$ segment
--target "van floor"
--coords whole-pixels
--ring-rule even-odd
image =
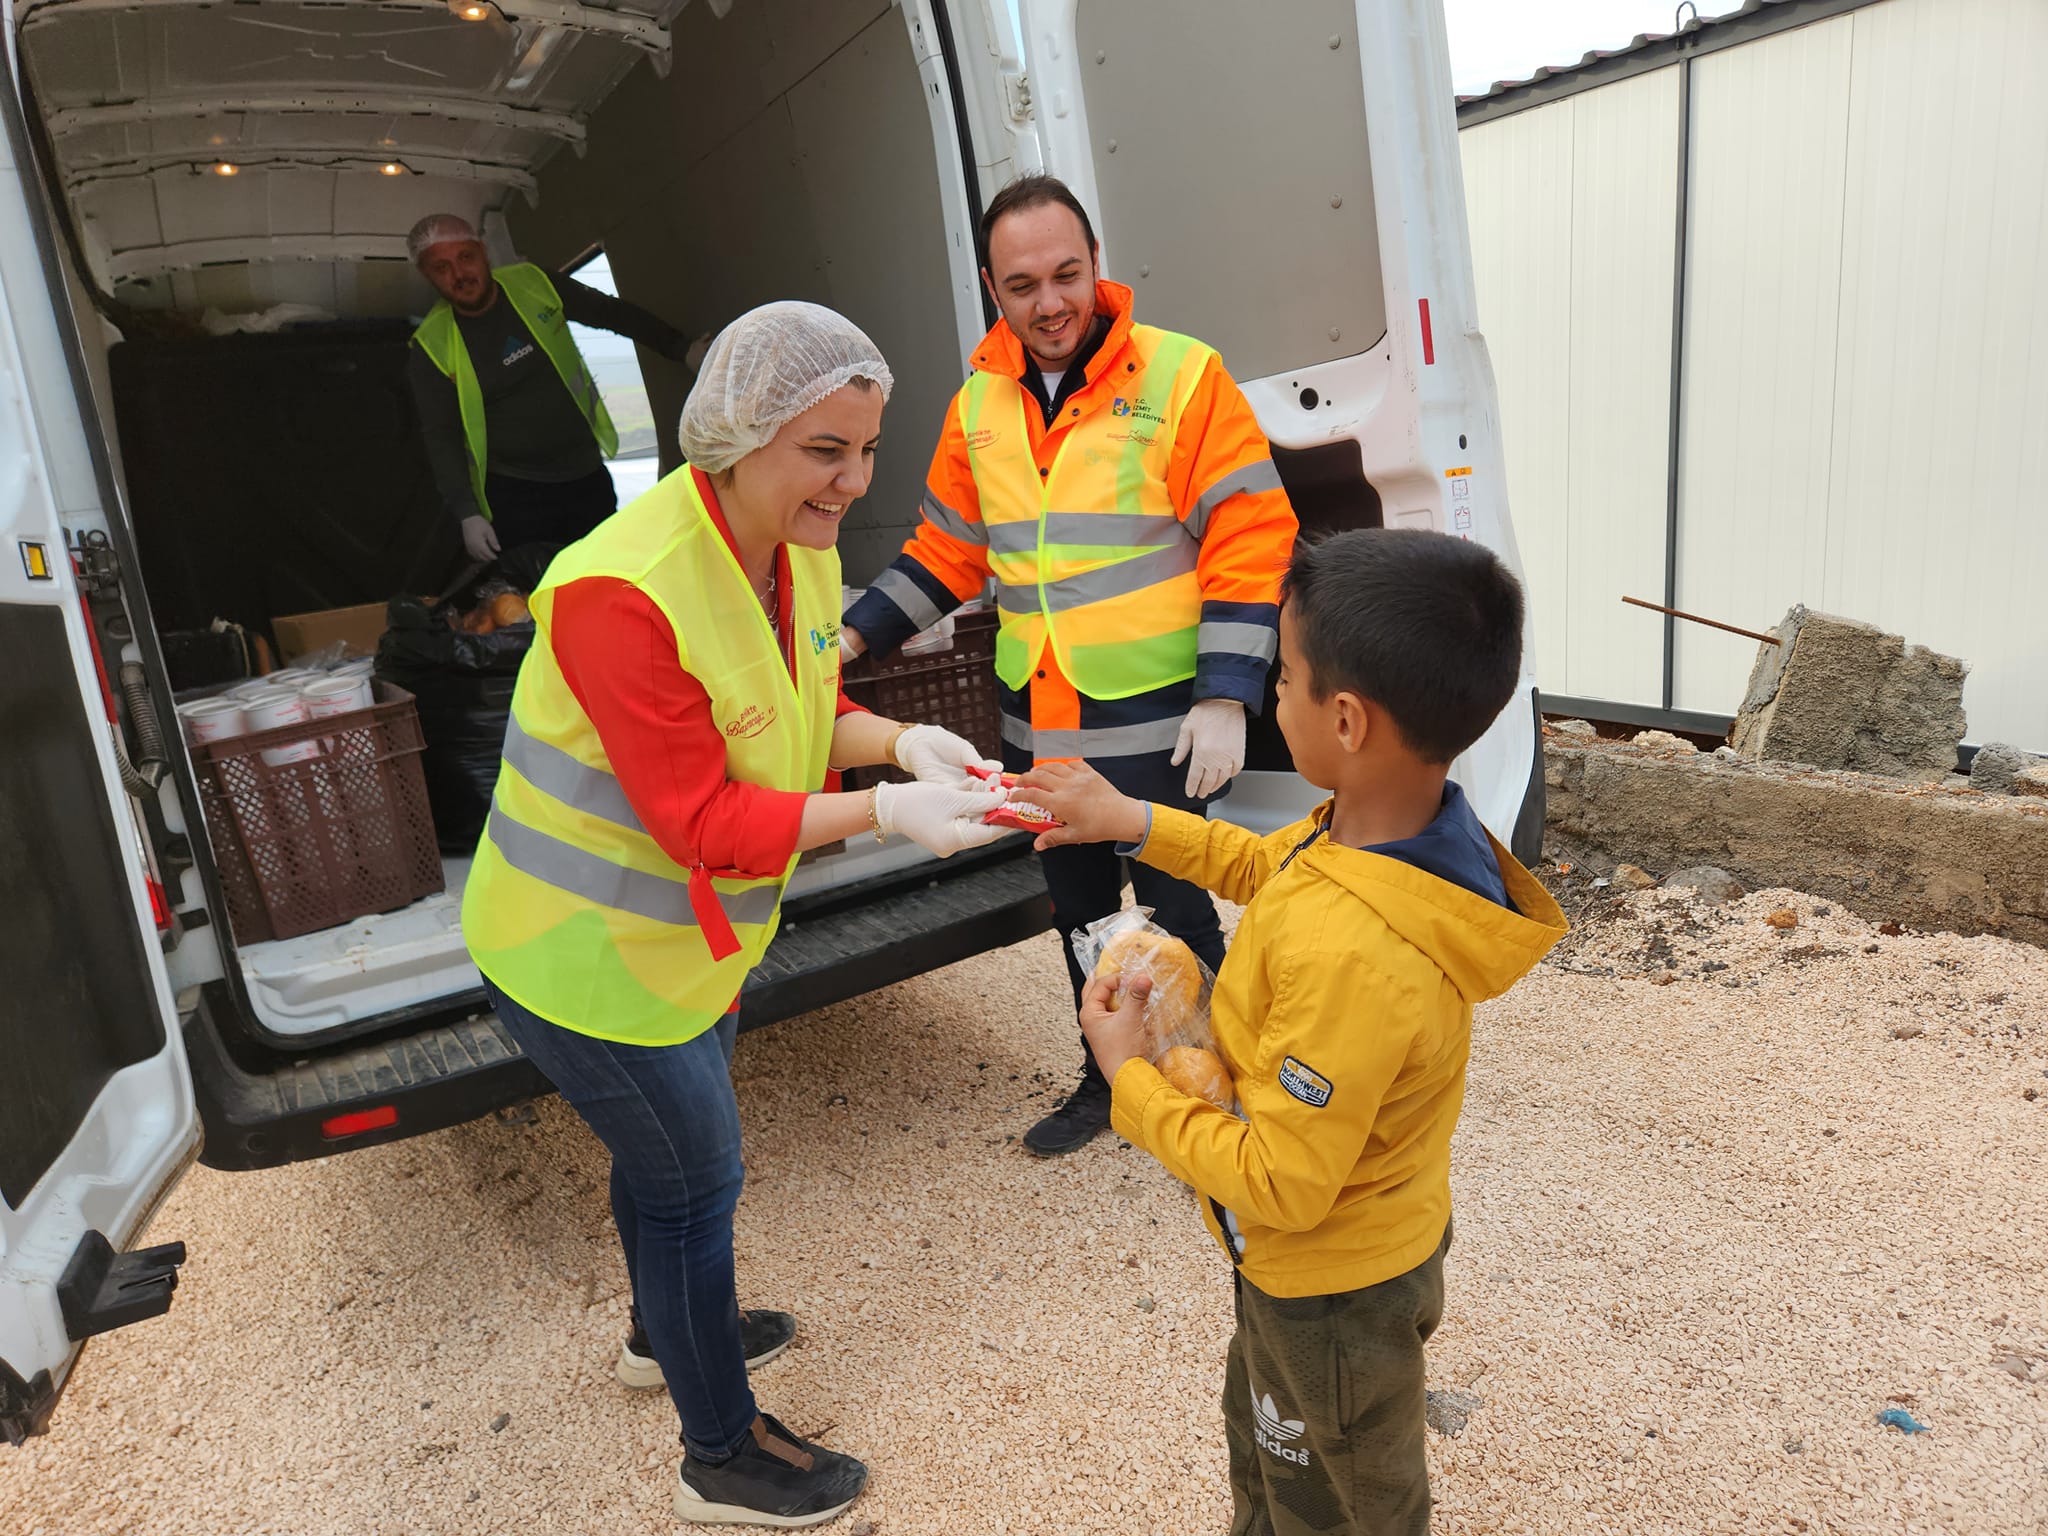
[[[396,911],[362,917],[326,930],[241,947],[237,956],[256,1015],[267,1029],[280,1035],[311,1035],[476,988],[478,973],[462,939],[459,918],[470,858],[443,858],[445,890]]]

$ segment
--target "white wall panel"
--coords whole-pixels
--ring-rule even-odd
[[[1665,70],[1468,130],[1460,136],[1480,315],[1499,385],[1511,510],[1536,612],[1539,684],[1548,692],[1660,703],[1661,637],[1656,621],[1621,605],[1621,595],[1662,596],[1677,111],[1676,72]]]
[[[2039,0],[1890,0],[1855,13],[1842,261],[1842,286],[1824,607],[1875,622],[1973,663],[1966,700],[1972,740],[2005,739],[2048,750],[2048,637],[2037,617],[2048,581],[2048,233],[2048,7]]]
[[[1678,117],[1678,71],[1667,68],[1575,97],[1571,373],[1570,544],[1572,561],[1567,666],[1570,694],[1652,704],[1662,701],[1662,620],[1620,602],[1624,594],[1660,600],[1664,585]]]
[[[1796,601],[1820,605],[1825,574],[1843,204],[1853,14],[1704,57],[1692,67],[1693,126],[1677,607],[1751,628],[1768,628]],[[1730,714],[1739,703],[1757,649],[1754,641],[1681,622],[1677,627],[1674,706]]]
[[[1499,393],[1510,509],[1534,615],[1539,685],[1552,692],[1566,692],[1570,572],[1568,502],[1571,257],[1572,103],[1568,101],[1467,130],[1459,135],[1481,327],[1487,340]]]

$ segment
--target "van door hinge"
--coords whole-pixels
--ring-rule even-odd
[[[185,1244],[173,1243],[117,1255],[102,1233],[90,1229],[83,1235],[56,1288],[67,1336],[74,1342],[160,1315],[168,1311],[177,1281],[177,1269],[186,1259]]]
[[[1011,121],[1019,124],[1029,122],[1033,116],[1033,105],[1028,72],[1003,72],[1002,78],[1007,110]]]
[[[118,590],[120,582],[120,565],[107,534],[101,530],[91,529],[78,535],[71,548],[74,568],[81,590],[90,596]]]

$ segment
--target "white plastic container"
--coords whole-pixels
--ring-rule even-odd
[[[312,719],[307,701],[296,692],[288,689],[274,689],[245,700],[243,711],[251,733],[307,723]],[[264,750],[261,755],[265,763],[271,766],[280,766],[316,759],[322,754],[318,740],[309,739]]]
[[[275,685],[265,678],[244,681],[225,690],[221,697],[243,701],[267,692],[274,691]]]
[[[951,651],[954,647],[955,622],[953,614],[947,614],[937,624],[913,637],[902,645],[900,654],[906,657],[914,657]]]
[[[367,677],[336,675],[309,682],[299,690],[312,719],[323,720],[369,708],[373,702],[371,683]]]
[[[176,706],[188,742],[195,746],[240,735],[247,729],[243,708],[238,700],[226,697],[218,697],[192,701]]]

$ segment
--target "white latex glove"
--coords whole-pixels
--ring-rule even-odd
[[[1001,763],[986,758],[970,743],[956,734],[934,725],[916,724],[902,732],[893,743],[898,765],[922,783],[944,784],[957,787],[982,783],[968,772],[970,765],[1001,774]]]
[[[864,654],[866,649],[865,641],[858,631],[842,624],[840,631],[840,647],[843,664],[850,662]]]
[[[1171,763],[1190,762],[1185,791],[1190,798],[1203,799],[1216,793],[1243,768],[1246,749],[1246,725],[1244,705],[1234,700],[1208,699],[1195,703],[1182,725]]]
[[[463,519],[460,528],[463,544],[470,558],[477,561],[486,561],[496,558],[500,551],[500,542],[489,520],[480,515],[472,515]]]
[[[1008,834],[1009,828],[982,825],[982,818],[1004,802],[1004,793],[995,785],[960,788],[931,783],[900,784],[885,782],[876,787],[875,818],[884,835],[902,834],[943,859],[956,852],[987,845]]]

